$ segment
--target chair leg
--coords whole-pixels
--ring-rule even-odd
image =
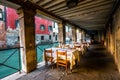
[[[45,61],[45,66],[49,65],[48,64],[48,61]]]
[[[68,69],[66,64],[66,74],[68,74]]]
[[[53,62],[51,62],[52,70],[53,68]]]
[[[57,70],[58,68],[58,62],[57,64]]]

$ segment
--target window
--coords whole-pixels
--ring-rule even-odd
[[[15,27],[18,28],[19,26],[19,20],[15,20]]]
[[[57,40],[57,34],[55,37],[55,40]]]
[[[52,26],[48,26],[48,30],[51,31],[52,31]]]
[[[49,35],[49,39],[51,40],[51,35]]]
[[[53,37],[55,37],[55,32],[53,32]]]
[[[40,25],[40,30],[45,30],[45,26],[44,25]]]
[[[54,26],[53,27],[55,28],[55,21],[53,24]]]
[[[44,40],[44,36],[41,36],[41,40]]]

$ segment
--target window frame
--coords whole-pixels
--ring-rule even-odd
[[[43,24],[40,25],[40,30],[45,31],[45,25]]]
[[[42,34],[41,39],[42,40],[44,40],[44,36]]]
[[[53,31],[51,24],[50,26],[49,24],[48,29],[49,31]]]
[[[49,40],[53,39],[52,38],[51,34],[50,36],[49,34]]]

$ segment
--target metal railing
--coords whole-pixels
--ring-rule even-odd
[[[52,47],[55,47],[59,45],[59,42],[53,42],[55,43],[51,43],[47,44],[48,43],[44,44],[40,44],[36,45],[37,58],[37,61],[38,63],[43,61],[43,53],[44,49]]]
[[[48,48],[55,47],[59,46],[60,42],[56,42],[52,43],[40,44],[36,45],[37,58],[37,61],[38,63],[43,61],[43,53],[44,49]],[[69,41],[64,42],[67,44],[68,44],[72,43]]]
[[[21,47],[16,47],[14,48],[0,49],[0,79],[12,74],[16,72],[20,72],[21,70],[21,61],[20,52],[20,48],[23,48]]]

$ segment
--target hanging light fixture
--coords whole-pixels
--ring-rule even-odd
[[[78,4],[78,0],[66,0],[66,4],[68,8],[70,8],[74,7]]]

